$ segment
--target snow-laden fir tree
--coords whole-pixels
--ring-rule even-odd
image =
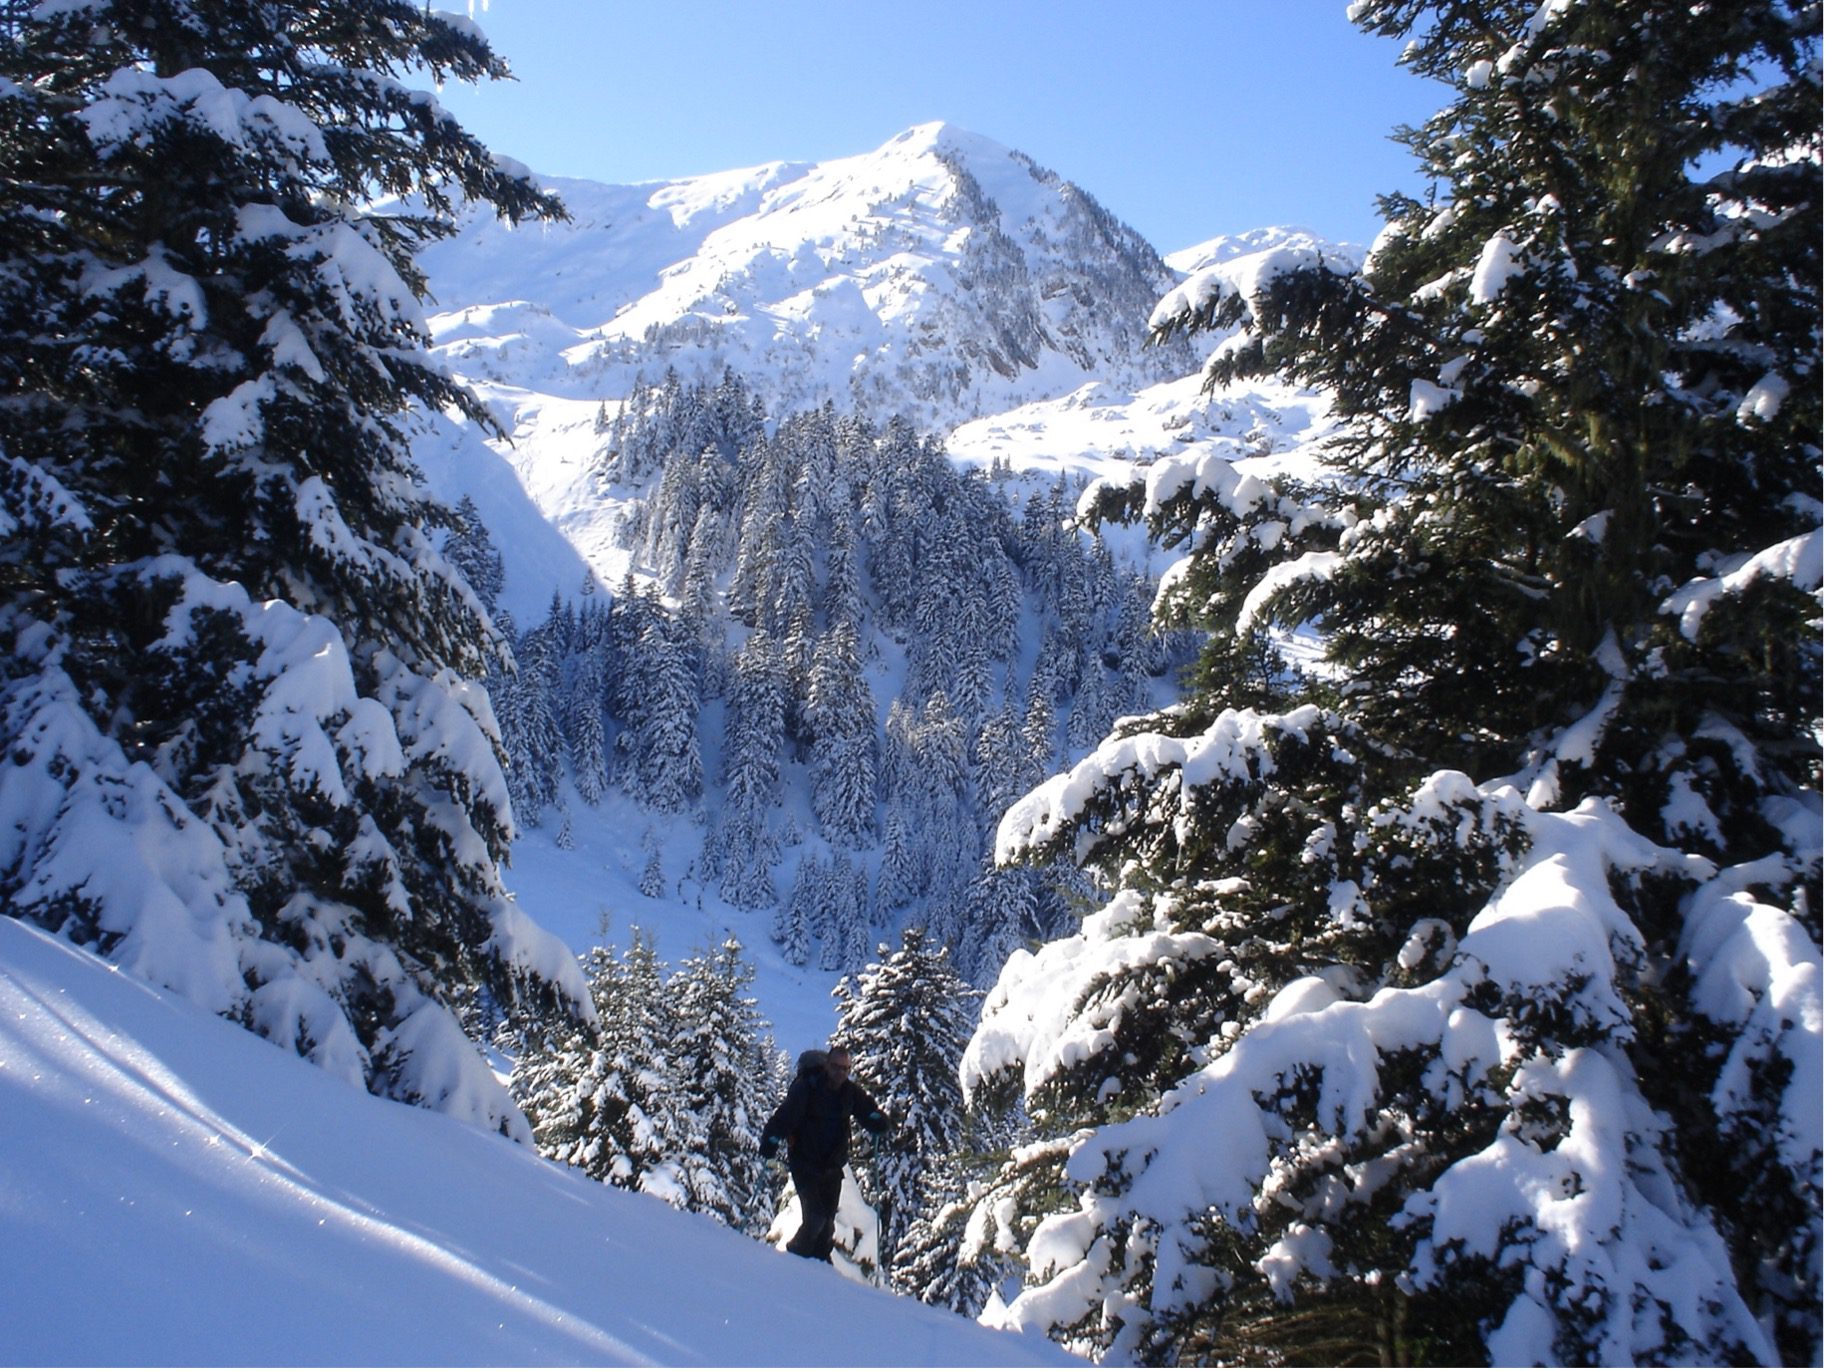
[[[596,1092],[584,1083],[592,1077],[594,1038],[585,1025],[576,1021],[557,1020],[525,1024],[518,1036],[507,1041],[515,1061],[509,1092],[529,1123],[532,1143],[544,1155],[574,1165],[587,1166],[596,1147],[591,1128]],[[606,969],[613,974],[613,952],[598,947],[583,960],[583,973],[595,1004],[603,1000],[598,984]]]
[[[606,691],[607,666],[592,621],[591,640],[574,652],[574,662],[565,691],[563,712],[565,737],[572,781],[585,804],[598,805],[609,784],[609,762],[604,710]]]
[[[876,722],[874,700],[863,671],[856,625],[843,618],[821,639],[814,651],[803,723],[812,738],[812,803],[822,829],[831,842],[854,848],[862,846],[874,836],[877,797]]]
[[[609,762],[612,782],[628,792],[639,792],[640,725],[644,717],[647,695],[641,675],[644,665],[639,648],[651,619],[664,611],[656,594],[643,593],[629,573],[611,603],[602,631],[600,648],[605,670],[605,711],[612,725]]]
[[[738,908],[767,908],[777,901],[771,868],[777,854],[770,817],[777,806],[786,699],[784,671],[779,648],[766,632],[757,630],[740,652],[729,687],[724,744],[725,801],[716,841],[723,897]]]
[[[831,633],[847,632],[853,637],[859,636],[865,619],[865,605],[862,581],[858,565],[856,543],[858,533],[852,493],[847,483],[834,496],[831,535],[826,550],[826,576],[823,605],[827,631]]]
[[[689,956],[666,984],[673,1033],[669,1053],[679,1126],[681,1208],[711,1214],[730,1226],[759,1236],[773,1216],[773,1196],[766,1191],[759,1147],[761,1129],[780,1094],[775,1047],[752,997],[745,993],[755,974],[739,943],[730,938],[716,948]]]
[[[857,1079],[891,1118],[891,1129],[855,1168],[864,1191],[874,1202],[880,1222],[879,1257],[882,1268],[892,1271],[902,1239],[922,1210],[922,1180],[946,1165],[963,1142],[964,1104],[957,1067],[972,1030],[977,993],[953,970],[945,948],[929,943],[923,928],[905,929],[898,950],[878,949],[881,958],[835,991],[840,1003],[836,1038],[852,1050]]]
[[[847,855],[835,854],[822,870],[821,892],[824,914],[821,935],[824,940],[820,961],[821,968],[830,971],[860,965],[867,960],[869,949],[869,916],[866,903],[859,899],[856,867]]]
[[[827,882],[832,913],[833,937],[838,949],[837,968],[857,967],[867,964],[871,949],[871,929],[866,868],[854,862],[845,853],[833,854],[828,870]]]
[[[690,665],[690,650],[679,621],[660,607],[651,614],[624,669],[638,673],[640,700],[639,714],[633,722],[635,794],[661,813],[678,813],[701,793],[703,778],[697,723],[699,696]]]
[[[919,851],[904,808],[898,803],[889,805],[885,819],[882,858],[878,870],[873,903],[873,914],[877,922],[886,924],[916,897],[920,889]]]
[[[999,711],[987,718],[970,743],[969,754],[971,789],[980,813],[993,825],[1014,800],[1026,792],[1041,776],[1029,763],[1015,708],[1014,687],[1011,681]]]
[[[601,1029],[596,1034],[562,1023],[529,1038],[517,1057],[512,1085],[514,1096],[532,1126],[534,1141],[542,1154],[611,1185],[644,1190],[676,1203],[682,1193],[683,1164],[679,1151],[685,1131],[677,1115],[681,1095],[668,1055],[675,1032],[666,987],[651,938],[636,930],[628,951],[597,947],[584,957],[584,968]]]
[[[998,1284],[1017,1275],[1014,1261],[1004,1261],[1002,1270],[992,1271],[984,1261],[960,1261],[960,1254],[967,1249],[966,1229],[977,1209],[977,1195],[947,1171],[923,1183],[921,1211],[902,1239],[889,1279],[898,1292],[974,1319],[980,1315]]]
[[[968,890],[968,943],[958,960],[974,983],[981,985],[993,984],[1012,953],[1038,937],[1041,932],[1041,914],[1037,896],[1038,874],[1028,870],[995,867],[992,863],[980,872]]]
[[[1067,737],[1075,749],[1093,746],[1104,735],[1112,719],[1112,713],[1105,704],[1103,671],[1095,656],[1082,652],[1078,654],[1080,665],[1075,674],[1078,681],[1067,723]]]
[[[819,860],[813,853],[801,854],[788,897],[777,909],[770,930],[771,937],[781,950],[781,955],[790,965],[803,966],[809,961],[813,930],[820,922],[825,891]]]
[[[379,1093],[434,1104],[517,1133],[522,1123],[445,1008],[481,987],[493,1014],[556,995],[587,1016],[589,1003],[573,960],[507,902],[496,871],[511,831],[492,715],[478,680],[503,650],[476,595],[435,547],[434,530],[451,521],[420,486],[406,449],[415,414],[454,405],[486,425],[487,411],[428,356],[414,249],[449,230],[455,198],[481,200],[510,218],[558,214],[560,207],[403,80],[497,78],[506,69],[472,25],[403,0],[75,0],[8,8],[0,42],[0,274],[0,579],[0,898],[9,910],[77,940]]]
[[[525,828],[539,827],[546,810],[558,802],[565,762],[566,740],[560,721],[563,716],[563,663],[561,626],[555,613],[520,637],[515,648],[513,666],[509,678],[491,677],[492,695],[499,703],[508,788],[515,820]]]
[[[667,890],[663,857],[660,843],[655,830],[650,827],[643,832],[642,847],[645,854],[645,859],[638,887],[642,895],[652,899],[662,898]]]
[[[465,495],[453,512],[451,533],[444,546],[444,555],[462,574],[485,609],[493,614],[506,579],[503,560],[472,497]]]
[[[1010,959],[965,1062],[974,1091],[1020,1090],[1048,1141],[1017,1153],[974,1209],[975,1251],[1027,1259],[1027,1286],[1004,1317],[1116,1359],[1815,1364],[1821,1356],[1820,881],[1820,13],[1818,5],[1358,0],[1358,23],[1409,40],[1404,61],[1456,89],[1451,105],[1405,138],[1434,185],[1429,203],[1399,198],[1361,276],[1287,258],[1244,297],[1215,272],[1192,278],[1162,304],[1158,328],[1222,327],[1213,384],[1274,370],[1332,391],[1343,427],[1331,486],[1307,492],[1257,482],[1220,456],[1156,464],[1143,485],[1093,495],[1088,515],[1142,514],[1187,556],[1162,587],[1162,608],[1213,633],[1191,699],[1134,723],[1011,810],[1000,835],[1002,857],[1073,856],[1120,887],[1076,936]],[[1326,641],[1324,673],[1303,681],[1264,649],[1305,621]]]

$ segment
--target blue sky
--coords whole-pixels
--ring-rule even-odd
[[[447,87],[442,101],[492,147],[545,173],[619,182],[677,177],[782,160],[820,160],[866,152],[913,125],[941,118],[1015,148],[1075,182],[1166,253],[1221,233],[1274,224],[1300,224],[1335,238],[1367,244],[1378,226],[1373,197],[1381,191],[1419,189],[1408,152],[1388,139],[1397,123],[1418,123],[1447,102],[1446,91],[1397,67],[1398,44],[1359,33],[1344,17],[1345,0],[929,0],[893,5],[874,0],[494,0],[472,8],[519,79],[482,88]]]

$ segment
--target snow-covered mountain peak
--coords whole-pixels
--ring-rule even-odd
[[[973,152],[994,157],[1010,155],[1010,148],[944,120],[936,120],[916,125],[896,135],[883,145],[883,150],[897,147],[906,149],[943,150],[955,154],[969,154]]]
[[[943,120],[935,120],[913,126],[891,137],[874,150],[845,160],[851,162],[878,161],[887,164],[920,160],[937,156],[967,162],[994,162],[1021,156],[1012,149],[994,140]]]
[[[697,176],[683,180],[642,184],[628,189],[638,190],[657,185],[648,201],[650,208],[668,210],[676,227],[683,229],[706,214],[718,221],[732,212],[752,212],[758,197],[776,185],[804,174],[810,164],[775,161],[755,167]],[[591,182],[560,183],[582,189]],[[577,191],[566,191],[567,199]]]
[[[1361,270],[1367,253],[1361,246],[1326,239],[1304,227],[1272,226],[1219,236],[1170,254],[1164,259],[1170,268],[1187,278],[1220,277],[1245,296],[1252,296],[1267,279],[1293,267],[1318,262],[1337,272],[1349,273]],[[1197,281],[1186,288],[1197,289]]]
[[[670,367],[691,378],[736,368],[781,412],[833,400],[939,427],[1071,391],[1096,378],[1139,387],[1189,370],[1193,359],[1178,349],[1144,349],[1149,311],[1174,278],[1151,246],[1076,187],[1018,152],[948,123],[910,128],[869,153],[818,163],[777,162],[754,168],[628,187],[554,180],[572,215],[570,223],[514,230],[478,214],[423,262],[446,309],[430,321],[441,349],[467,379],[581,400],[614,402],[641,373],[654,380]],[[538,301],[540,313],[501,308],[513,301]]]
[[[1360,265],[1366,249],[1359,246],[1327,239],[1308,228],[1300,226],[1266,226],[1232,234],[1222,234],[1188,247],[1164,255],[1164,262],[1175,271],[1189,276],[1205,269],[1280,249],[1301,249],[1314,250]]]

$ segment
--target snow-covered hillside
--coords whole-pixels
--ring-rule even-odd
[[[1200,243],[1164,254],[1165,263],[1176,272],[1188,276],[1215,266],[1227,266],[1236,274],[1232,277],[1241,283],[1245,273],[1256,271],[1271,253],[1298,251],[1321,254],[1338,267],[1354,269],[1361,266],[1365,253],[1361,246],[1331,241],[1304,226],[1271,226],[1216,236]]]
[[[481,214],[423,259],[440,305],[430,322],[443,354],[465,375],[587,400],[625,394],[638,371],[655,380],[670,366],[695,379],[733,367],[761,386],[770,406],[789,411],[832,400],[936,427],[1068,390],[1095,377],[1133,386],[1188,369],[1180,349],[1150,354],[1142,349],[1148,313],[1172,278],[1153,248],[1078,188],[1019,153],[952,126],[936,123],[912,128],[870,153],[819,164],[779,164],[671,182],[626,186],[551,180],[573,215],[570,223],[514,231]]]
[[[1175,256],[1176,272],[1075,188],[1005,148],[945,125],[923,125],[864,155],[813,166],[785,164],[637,187],[554,181],[574,215],[571,224],[515,230],[478,217],[424,255],[438,309],[430,319],[446,364],[488,400],[510,442],[442,421],[416,451],[435,491],[450,504],[472,499],[506,564],[500,602],[522,631],[544,620],[553,595],[572,600],[586,580],[618,592],[626,575],[661,581],[627,527],[655,478],[623,484],[611,428],[639,374],[654,383],[668,365],[712,381],[730,365],[775,420],[826,398],[877,423],[898,410],[924,416],[960,466],[1004,469],[999,488],[1013,509],[1058,481],[1121,480],[1160,459],[1219,455],[1255,474],[1310,469],[1331,422],[1324,397],[1281,384],[1204,395],[1198,366],[1206,345],[1147,348],[1143,328],[1159,297],[1190,271],[1217,265],[1239,285],[1297,256],[1351,264],[1362,254],[1299,229],[1270,228],[1217,239]],[[769,935],[770,916],[728,907],[699,870],[705,819],[658,824],[629,797],[614,789],[597,805],[569,796],[566,843],[556,841],[557,820],[524,822],[508,881],[530,914],[578,949],[643,928],[669,960],[733,933],[757,968],[756,992],[783,1048],[793,1051],[829,1031],[831,971],[789,964]],[[940,406],[908,389],[905,360],[945,356],[952,372],[974,377],[969,396]],[[1035,366],[1006,377],[985,360],[1011,319],[1036,322]],[[1118,563],[1153,579],[1179,556],[1151,547],[1139,529],[1105,531]],[[902,652],[881,643],[870,670],[878,710],[902,694]],[[815,833],[800,766],[789,762],[783,810],[792,828]],[[992,293],[966,269],[992,240],[1004,265]],[[640,892],[644,864],[656,849],[668,883],[660,896]],[[723,292],[715,309],[700,308],[707,281]]]
[[[513,228],[477,212],[422,256],[436,302],[428,319],[442,359],[487,400],[510,442],[487,442],[475,428],[437,423],[416,448],[433,488],[451,504],[470,495],[506,555],[509,573],[501,602],[523,623],[543,612],[554,590],[571,597],[588,574],[607,587],[642,569],[618,535],[631,496],[604,476],[605,423],[641,377],[654,384],[672,367],[689,382],[736,370],[776,417],[828,401],[880,421],[895,413],[948,440],[954,458],[983,466],[1000,459],[1037,479],[1116,477],[1162,453],[1217,440],[1228,457],[1257,456],[1305,467],[1327,418],[1322,398],[1282,386],[1209,398],[1199,392],[1200,349],[1184,341],[1148,346],[1146,324],[1161,296],[1186,276],[1217,265],[1237,285],[1298,255],[1354,266],[1363,251],[1298,228],[1251,229],[1161,256],[1076,186],[993,141],[939,122],[910,129],[873,152],[817,165],[787,163],[631,187],[549,177],[573,216],[566,224]]]
[[[507,1141],[433,1112],[378,1100],[248,1033],[20,921],[0,918],[0,1201],[11,1259],[0,1292],[0,1358],[13,1365],[732,1365],[1063,1365],[1071,1360],[1046,1340],[994,1333],[953,1315],[848,1282],[828,1268],[783,1255],[708,1220],[568,1172]]]

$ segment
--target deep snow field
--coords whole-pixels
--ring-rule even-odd
[[[14,919],[0,918],[0,1225],[8,1261],[0,1292],[0,1362],[9,1365],[1070,1365],[1073,1360],[1048,1341],[988,1331],[959,1317],[848,1280],[651,1198],[608,1188],[450,1117],[374,1098],[247,1032]]]

